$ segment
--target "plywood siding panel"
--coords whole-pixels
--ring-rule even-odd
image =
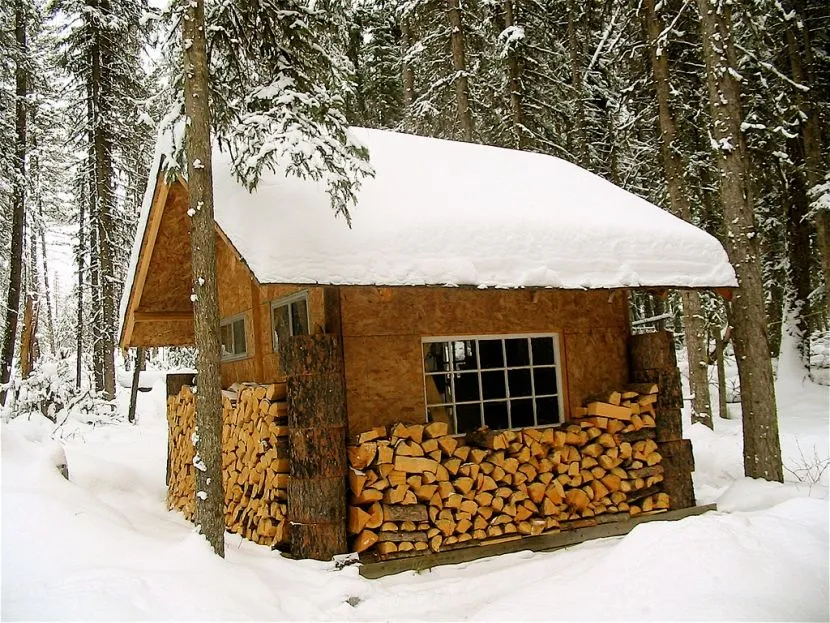
[[[622,386],[627,380],[626,339],[628,332],[626,291],[507,290],[460,288],[425,288],[341,287],[341,304],[350,431],[356,432],[374,425],[399,421],[424,421],[423,363],[420,344],[423,337],[506,334],[517,333],[559,333],[562,361],[563,395],[566,413],[579,404],[586,394],[603,390],[607,386]]]
[[[137,322],[134,327],[131,342],[145,347],[168,346],[192,346],[195,340],[193,322],[152,321],[154,322]]]
[[[149,311],[186,311],[191,309],[191,276],[189,218],[186,213],[187,207],[187,197],[179,183],[171,185],[148,269],[147,277],[137,309]]]
[[[625,386],[628,381],[628,366],[626,344],[628,330],[624,328],[606,328],[598,327],[590,330],[564,333],[564,351],[563,356],[566,360],[566,371],[569,406],[571,410],[583,404],[583,400],[590,394],[611,392]]]
[[[627,326],[626,314],[618,311],[625,308],[626,300],[624,291],[520,290],[409,287],[404,288],[343,287],[342,292],[343,308],[350,310],[343,318],[343,335],[391,335],[405,333],[428,335],[490,334],[525,332],[545,332],[556,326],[572,329],[587,329],[597,326]]]
[[[344,356],[347,372],[347,403],[350,417],[349,428],[353,431],[360,431],[379,424],[390,424],[397,421],[419,422],[424,421],[424,387],[420,360],[421,346],[420,337],[411,335],[397,336],[363,336],[344,339]]]

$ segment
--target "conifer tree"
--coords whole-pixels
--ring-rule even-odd
[[[735,51],[732,38],[731,6],[721,0],[698,0],[699,12],[710,104],[712,145],[721,172],[720,191],[726,232],[725,245],[730,260],[736,270],[738,289],[732,309],[735,351],[740,378],[744,447],[744,468],[747,476],[782,481],[783,477],[774,387],[764,310],[764,296],[752,195],[749,177],[750,165],[742,128],[741,97]]]
[[[85,121],[76,128],[74,139],[83,147],[86,158],[79,168],[85,181],[86,207],[89,221],[87,247],[90,252],[91,282],[94,317],[90,325],[93,335],[94,365],[96,387],[107,399],[114,396],[115,372],[114,354],[116,323],[116,307],[119,291],[117,268],[124,263],[123,238],[117,234],[122,223],[131,221],[131,217],[125,218],[117,189],[119,172],[127,169],[124,148],[130,144],[128,137],[137,120],[136,108],[141,92],[142,67],[140,58],[143,32],[140,22],[147,5],[143,0],[55,0],[51,7],[54,13],[61,13],[69,18],[69,25],[61,35],[62,64],[71,80],[71,88],[75,95],[77,117]]]

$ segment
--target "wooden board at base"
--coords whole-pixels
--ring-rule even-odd
[[[629,520],[531,537],[483,546],[471,546],[453,550],[386,561],[361,564],[359,570],[361,576],[374,579],[411,570],[424,570],[436,566],[461,563],[492,556],[521,551],[547,551],[559,549],[594,539],[625,535],[639,524],[652,521],[674,521],[718,509],[715,504],[711,504],[650,515],[642,515]]]

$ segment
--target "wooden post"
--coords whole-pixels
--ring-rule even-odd
[[[294,336],[280,344],[281,366],[287,377],[290,475],[287,494],[287,513],[291,551],[295,557],[329,560],[336,554],[347,553],[346,528],[346,416],[342,353],[339,341],[334,335]]]
[[[691,441],[682,439],[682,419],[681,412],[683,401],[680,374],[677,364],[673,340],[670,331],[654,332],[630,336],[628,347],[630,376],[633,383],[656,383],[659,388],[656,410],[656,437],[665,470],[663,488],[670,497],[672,510],[695,506],[695,501],[691,473],[694,469]]]
[[[135,423],[135,415],[138,390],[139,389],[140,373],[144,367],[145,352],[143,347],[140,346],[136,348],[136,358],[131,387],[130,401],[128,411],[128,423]]]
[[[172,373],[166,375],[166,396],[168,399],[172,396],[177,396],[184,385],[195,386],[197,377],[196,374],[188,373]],[[170,480],[171,454],[171,437],[169,429],[168,431],[168,445],[165,484],[169,485]],[[168,416],[168,422],[171,420]]]

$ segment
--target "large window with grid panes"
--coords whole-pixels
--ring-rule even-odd
[[[422,342],[427,420],[447,422],[453,434],[464,433],[484,425],[494,429],[513,429],[559,423],[562,419],[562,403],[559,340],[557,334],[531,334],[424,338]]]

